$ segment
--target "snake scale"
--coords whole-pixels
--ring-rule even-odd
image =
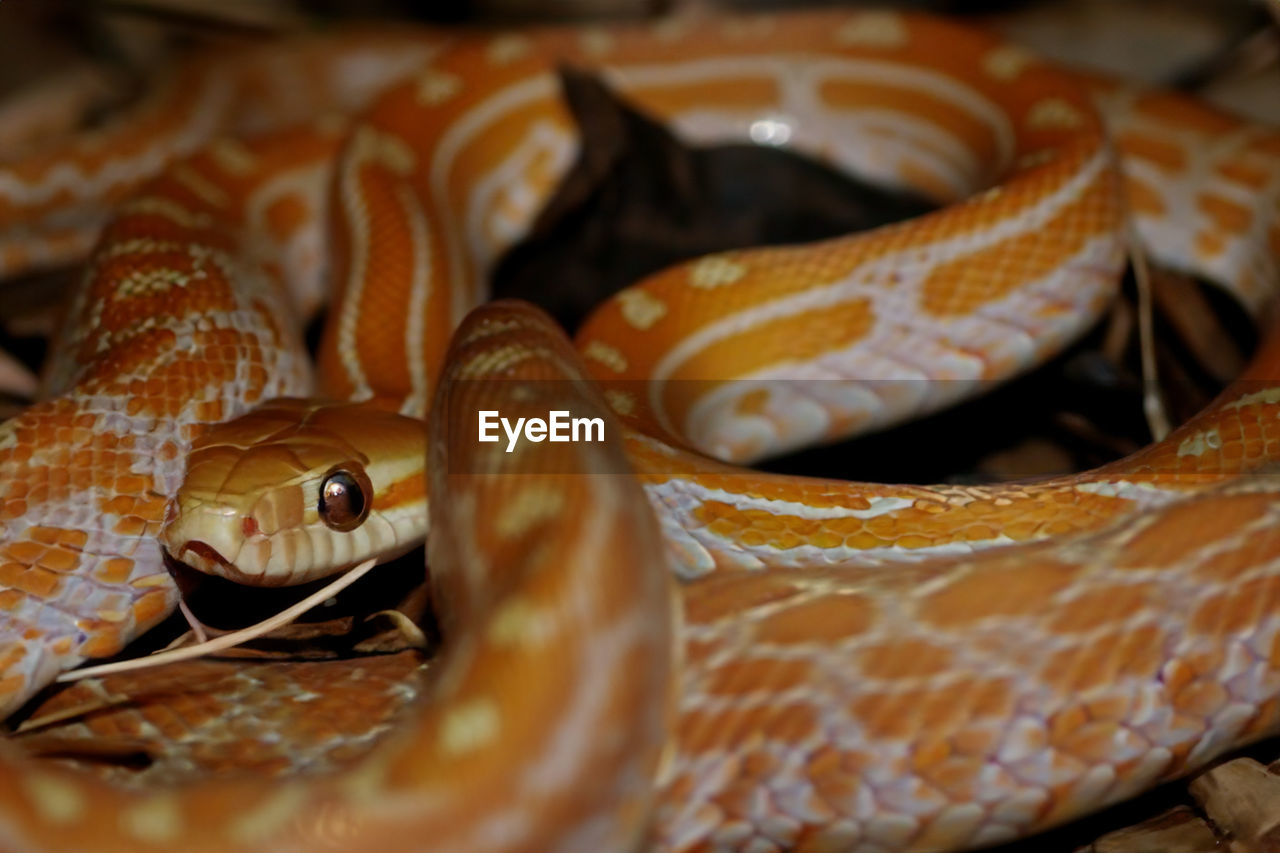
[[[65,668],[116,652],[176,606],[158,536],[173,545],[185,522],[175,500],[185,473],[258,432],[278,437],[296,401],[215,428],[272,398],[321,394],[363,403],[350,433],[315,414],[321,439],[242,472],[260,480],[312,453],[374,464],[394,441],[391,411],[430,418],[426,496],[414,462],[372,498],[363,546],[392,551],[429,496],[428,564],[445,645],[425,677],[400,663],[355,664],[365,681],[416,685],[391,734],[336,769],[272,777],[224,773],[175,785],[135,786],[0,750],[0,846],[13,850],[301,849],[885,851],[967,849],[1023,836],[1131,795],[1280,728],[1280,487],[1268,472],[1280,433],[1280,337],[1271,333],[1245,374],[1204,412],[1163,441],[1099,470],[1032,484],[927,487],[801,479],[751,472],[736,463],[930,412],[1061,349],[1108,305],[1121,271],[1129,221],[1154,260],[1217,281],[1264,320],[1274,295],[1280,246],[1280,136],[1186,100],[1058,70],[992,36],[931,17],[885,12],[830,11],[735,18],[678,18],[643,26],[482,34],[346,33],[191,59],[121,122],[0,165],[0,269],[10,272],[80,256],[97,239],[46,375],[47,398],[0,426],[0,704],[10,714]],[[575,136],[553,76],[558,61],[600,68],[626,97],[696,140],[734,136],[793,146],[876,180],[907,185],[947,206],[915,220],[807,246],[734,251],[697,259],[654,275],[603,304],[570,343],[545,315],[519,302],[482,303],[484,273],[525,231],[574,158]],[[531,415],[556,408],[592,413],[608,423],[609,442],[541,445],[515,454],[475,442],[467,427],[482,408]],[[314,386],[291,306],[314,304],[331,281],[333,309]],[[235,518],[248,543],[318,513],[300,500]],[[212,571],[229,566],[222,539],[189,555]],[[323,668],[303,677],[313,698],[347,682]],[[292,544],[280,584],[321,548]],[[192,663],[165,670],[170,685],[210,676]],[[252,678],[247,665],[216,664],[215,678]]]

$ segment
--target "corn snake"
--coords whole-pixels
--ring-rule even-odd
[[[684,456],[679,459],[639,434],[627,442],[684,576],[711,576],[683,588],[684,650],[677,743],[655,812],[664,846],[742,849],[919,849],[989,842],[1051,824],[1205,760],[1229,744],[1274,728],[1274,675],[1269,671],[1272,545],[1250,538],[1275,515],[1266,477],[1235,477],[1257,464],[1270,438],[1272,347],[1209,413],[1135,460],[1064,483],[982,490],[784,482]],[[666,702],[623,702],[623,696],[664,696],[670,654],[668,592],[654,578],[656,538],[633,485],[590,478],[551,482],[539,500],[581,520],[571,531],[549,523],[504,481],[452,482],[435,466],[432,553],[456,602],[460,647],[514,679],[521,670],[499,655],[527,656],[525,672],[610,667],[578,657],[567,635],[614,637],[599,654],[626,664],[634,682],[606,678],[617,714],[604,715],[600,696],[553,679],[530,693],[532,707],[573,706],[598,716],[572,733],[621,731],[631,750],[600,736],[588,793],[502,789],[499,756],[481,748],[497,726],[534,762],[539,744],[557,743],[549,713],[514,722],[480,692],[423,710],[399,755],[433,756],[416,768],[390,750],[345,775],[316,784],[210,783],[169,796],[113,790],[43,770],[4,773],[5,839],[83,849],[86,844],[316,845],[320,814],[339,815],[374,838],[412,847],[406,831],[472,848],[624,845],[640,831],[661,746]],[[567,157],[556,123],[541,40],[514,35],[461,46],[378,103],[351,137],[337,175],[340,302],[384,269],[422,270],[424,245],[445,247],[429,261],[444,272],[422,305],[343,315],[424,317],[415,335],[336,330],[324,352],[341,394],[376,395],[374,380],[414,381],[406,350],[427,349],[425,363],[464,373],[500,342],[532,354],[516,364],[536,376],[574,376],[574,356],[537,315],[509,305],[487,308],[470,319],[444,359],[448,333],[475,300],[473,271],[527,220]],[[951,242],[977,257],[948,277],[976,289],[983,250],[1021,241],[1026,266],[1006,271],[1009,292],[1037,270],[1054,277],[1035,235],[1076,228],[1075,307],[1098,311],[1119,262],[1117,179],[1091,109],[1075,85],[1015,50],[926,18],[849,14],[740,21],[715,27],[714,60],[691,60],[689,93],[667,67],[713,44],[696,25],[667,25],[656,34],[592,33],[538,37],[624,66],[632,49],[651,71],[625,90],[661,114],[679,113],[682,96],[702,109],[727,56],[824,43],[873,67],[881,87],[888,63],[904,63],[902,90],[939,80],[911,72],[941,63],[952,77],[984,67],[989,79],[952,92],[981,115],[992,103],[1010,114],[1006,137],[952,105],[941,126],[964,129],[976,154],[942,150],[929,127],[893,125],[873,86],[850,84],[844,96],[866,108],[869,132],[916,140],[920,165],[896,176],[956,197],[1012,169],[1001,189],[864,248],[856,238],[817,268],[830,280],[881,267],[910,270],[904,250]],[[128,419],[140,452],[161,458],[149,499],[130,498],[124,537],[157,530],[195,430],[140,423],[220,421],[260,398],[305,391],[303,366],[286,348],[254,364],[254,344],[291,336],[268,321],[271,271],[254,273],[254,246],[217,222],[240,218],[290,237],[300,202],[242,203],[261,176],[332,159],[339,137],[288,132],[249,147],[223,141],[184,162],[128,204],[106,233],[76,316],[94,318],[80,352],[100,352],[91,367],[55,366],[79,391],[9,425],[6,465],[43,430],[91,446],[78,399],[132,397],[109,417]],[[1275,277],[1276,137],[1158,94],[1130,105],[1137,123],[1190,125],[1192,138],[1225,137],[1199,175],[1259,189],[1258,210],[1241,215],[1228,199],[1168,181],[1169,143],[1121,129],[1138,226],[1154,251],[1173,264],[1203,261],[1249,304],[1263,305]],[[702,306],[770,300],[807,324],[834,308],[784,276],[804,263],[785,251],[724,255],[681,267],[610,303],[583,332],[581,352],[624,415],[627,372],[662,373],[634,334],[647,328],[685,339],[698,330]],[[561,637],[523,599],[469,587],[467,562],[520,580],[538,572],[510,553],[489,559],[475,543],[486,524],[534,534],[575,556],[552,579],[563,596],[609,556],[619,577],[584,586],[602,600]],[[977,556],[858,572],[854,550],[882,559],[934,547],[955,529],[992,527],[1003,516],[1023,511],[1016,539],[1085,529],[1154,506],[1094,536]],[[526,110],[521,133],[471,137],[478,163],[495,156],[496,139],[531,140],[485,188],[465,164],[470,148],[449,130],[467,125],[466,81],[494,65],[492,87]],[[8,591],[34,595],[89,539],[42,531],[4,541]],[[107,654],[173,603],[154,566],[124,577],[131,615],[94,624],[96,646],[54,656]],[[139,313],[180,298],[261,324],[241,331],[229,320],[133,331],[120,292]],[[723,406],[758,417],[745,431],[684,437],[722,455],[748,457],[771,447],[759,396]],[[1044,322],[1014,340],[1031,350],[1055,347],[1086,321],[1039,296]],[[114,333],[148,354],[202,348],[198,361],[121,384],[135,349],[112,350]],[[431,239],[443,217],[387,214],[427,203],[404,187],[426,183],[470,230]],[[192,400],[181,382],[191,377],[259,381],[252,393]],[[552,633],[558,642],[489,648],[478,624]],[[375,376],[351,368],[357,341],[390,350],[401,368]],[[843,567],[824,567],[793,540],[802,534],[831,536]],[[1013,222],[999,240],[962,242],[966,221]],[[112,841],[100,834],[121,813],[150,830]],[[22,675],[15,697],[46,675],[12,653],[5,664]],[[948,299],[926,285],[944,258],[926,256],[918,267],[921,298]],[[429,130],[407,124],[413,103],[450,117]],[[447,664],[463,683],[481,668],[460,651]],[[465,512],[476,505],[527,507],[505,520]],[[6,521],[23,515],[34,495],[6,493]],[[60,488],[85,489],[68,452],[48,462],[71,469]],[[773,540],[733,518],[777,517]],[[753,116],[759,91],[739,82],[732,92]],[[1224,481],[1228,491],[1178,503],[1178,496]],[[420,800],[435,804],[413,826],[401,810]],[[702,421],[676,400],[666,424]],[[1019,353],[1004,351],[990,361],[1015,370]],[[600,542],[599,529],[616,530],[632,544]],[[441,163],[441,150],[457,152],[456,178]],[[886,297],[884,314],[905,317],[903,302]],[[740,573],[773,562],[791,573]],[[138,478],[131,458],[118,460],[121,477]],[[407,151],[398,139],[440,136]],[[446,792],[438,773],[453,772],[458,791]],[[424,407],[430,388],[421,386],[408,406]],[[127,567],[96,566],[107,583]],[[1198,214],[1160,218],[1157,205]],[[97,462],[121,450],[86,447]],[[476,448],[450,444],[451,463]],[[874,419],[846,409],[834,422]],[[515,823],[486,820],[480,804]]]

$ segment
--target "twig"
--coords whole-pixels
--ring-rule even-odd
[[[376,565],[376,560],[368,560],[335,579],[329,584],[283,611],[253,626],[226,634],[206,642],[154,654],[149,656],[74,670],[61,674],[56,681],[66,682],[130,671],[196,658],[228,649],[268,633],[295,620],[303,613],[335,595],[366,574]]]
[[[1138,298],[1138,320],[1143,386],[1143,411],[1154,441],[1161,441],[1171,430],[1167,410],[1160,392],[1155,350],[1152,286],[1146,254],[1130,216],[1125,216],[1128,222],[1127,231],[1128,250],[1134,273]]]

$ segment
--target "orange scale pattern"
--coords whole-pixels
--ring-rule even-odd
[[[118,682],[104,693],[156,698],[66,726],[108,750],[156,734],[151,748],[200,767],[181,787],[133,786],[0,753],[0,825],[34,849],[310,849],[334,825],[367,848],[546,849],[572,842],[589,848],[905,850],[972,846],[1037,831],[1209,760],[1219,749],[1276,730],[1277,704],[1277,494],[1264,466],[1273,458],[1278,343],[1266,346],[1241,384],[1166,441],[1109,467],[1038,484],[959,488],[808,481],[756,474],[685,451],[701,401],[672,385],[702,379],[708,394],[755,370],[794,376],[859,343],[865,360],[913,366],[880,332],[894,323],[976,363],[976,378],[998,379],[1057,347],[1103,308],[1122,260],[1123,193],[1155,258],[1219,278],[1254,309],[1276,280],[1278,137],[1169,95],[1133,93],[1057,71],[984,34],[921,15],[834,11],[615,29],[472,35],[445,49],[434,36],[403,33],[382,81],[400,80],[339,139],[319,126],[277,131],[249,142],[211,142],[123,203],[72,306],[69,337],[50,368],[54,396],[0,428],[0,701],[10,711],[62,669],[118,649],[174,605],[155,540],[193,440],[263,398],[310,389],[283,291],[297,271],[246,239],[251,219],[277,241],[303,240],[327,192],[334,214],[336,324],[326,334],[322,367],[329,388],[424,409],[433,392],[431,581],[443,611],[446,647],[426,679],[414,658],[279,670],[222,662],[158,672],[150,687]],[[926,143],[900,153],[900,177],[965,201],[917,221],[809,247],[731,252],[667,269],[603,306],[581,330],[576,351],[542,314],[515,303],[484,305],[448,335],[481,297],[480,268],[552,189],[574,139],[550,76],[557,61],[590,62],[636,73],[619,87],[663,119],[708,104],[787,108],[787,87],[734,69],[802,48],[827,60],[806,93],[826,109],[898,111],[954,139],[955,158]],[[619,401],[630,433],[600,449],[543,445],[562,476],[530,475],[524,454],[487,453],[456,434],[477,406],[583,405],[607,417],[604,399]],[[0,170],[25,190],[0,199],[0,230],[78,201],[90,222],[127,192],[112,184],[85,201],[63,187],[41,196],[48,162]],[[126,159],[147,138],[190,139],[263,120],[262,114],[214,119],[198,95],[171,112],[148,105],[136,127],[111,130]],[[760,393],[726,407],[735,423],[775,434],[742,452],[784,440],[771,397]],[[249,52],[215,90],[270,104],[265,72]],[[276,754],[249,746],[257,725],[273,724],[334,747],[328,759],[293,741]],[[342,715],[397,721],[382,745],[360,760]],[[236,712],[254,697],[286,695],[300,685],[314,714],[268,703],[258,720]],[[503,177],[533,200],[482,190],[536,138],[527,173]],[[831,414],[846,427],[897,418],[891,399],[880,412]],[[408,684],[425,696],[399,714],[378,697]],[[237,766],[286,775],[286,779],[224,778],[217,753]],[[526,400],[477,387],[476,377],[536,390]],[[662,550],[677,539],[685,584],[675,587]],[[509,218],[506,234],[477,249],[496,209]],[[255,204],[283,175],[308,187]],[[296,59],[326,88],[315,43]],[[172,741],[230,731],[220,750]],[[1121,107],[1103,120],[1083,86]],[[46,258],[75,242],[51,230]],[[0,259],[23,260],[2,238]],[[1180,165],[1208,181],[1180,181]]]

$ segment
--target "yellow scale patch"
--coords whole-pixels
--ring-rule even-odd
[[[615,372],[620,373],[624,372],[628,366],[628,362],[621,352],[609,345],[599,341],[590,341],[583,350],[583,356],[587,358],[602,364]]]
[[[1280,402],[1280,387],[1272,387],[1247,394],[1228,404],[1223,408],[1236,410],[1255,405],[1274,405]]]
[[[185,272],[164,268],[159,268],[142,271],[137,271],[121,277],[115,292],[115,299],[127,299],[159,294],[174,288],[184,287],[191,276]]]
[[[80,788],[74,784],[58,776],[37,772],[29,772],[22,778],[22,784],[40,817],[52,824],[69,824],[83,816],[86,808],[85,798]]]
[[[456,379],[474,379],[508,370],[527,361],[553,357],[553,353],[543,348],[516,344],[511,344],[477,354],[457,369]]]
[[[461,79],[455,75],[437,70],[432,70],[425,73],[419,78],[415,96],[420,103],[427,106],[436,106],[449,100],[461,92],[463,85]]]
[[[667,314],[667,304],[646,291],[640,290],[627,290],[617,296],[622,317],[632,327],[643,331],[649,329],[659,320]]]
[[[491,64],[498,65],[506,65],[528,56],[532,49],[532,44],[528,38],[520,35],[508,34],[496,38],[491,41],[486,51],[486,57]]]
[[[747,268],[744,264],[736,262],[722,256],[715,255],[701,258],[688,266],[689,285],[701,289],[712,289],[732,284],[740,280],[747,273]]]
[[[384,166],[397,175],[410,175],[416,167],[417,159],[411,147],[401,138],[393,134],[380,132],[368,126],[362,126],[357,132],[354,142],[356,154],[358,158]]]
[[[126,810],[120,817],[120,823],[129,833],[139,840],[154,844],[172,843],[182,836],[184,826],[177,799],[174,795],[161,794],[151,796]]]
[[[982,64],[984,72],[992,78],[1005,82],[1013,81],[1028,67],[1035,62],[1034,56],[1026,50],[1014,45],[1004,45],[990,51],[984,56]]]
[[[519,493],[505,505],[495,520],[495,531],[502,539],[513,539],[523,536],[538,525],[555,520],[564,510],[565,498],[563,492],[549,487],[540,488],[529,487]]]
[[[603,393],[606,401],[613,411],[625,417],[633,416],[637,410],[637,403],[634,396],[628,392],[615,389],[608,389]]]
[[[252,173],[257,166],[257,157],[244,145],[238,141],[231,138],[224,137],[214,141],[209,147],[209,151],[220,169],[229,174],[239,176],[244,176]]]
[[[528,648],[542,643],[556,631],[556,621],[553,614],[547,613],[524,600],[516,598],[501,606],[495,613],[488,625],[487,638],[496,645],[511,648]]]
[[[167,198],[148,196],[129,201],[122,205],[119,210],[120,215],[153,215],[162,217],[184,228],[199,229],[208,227],[213,222],[209,214],[194,212]]]
[[[909,41],[909,33],[905,23],[899,15],[889,12],[866,12],[852,17],[835,32],[836,43],[844,45],[883,48],[896,48],[905,46]]]
[[[501,720],[500,712],[496,703],[486,698],[476,698],[461,704],[449,711],[442,722],[439,747],[448,755],[457,755],[483,749],[498,736]]]
[[[1027,124],[1031,129],[1038,130],[1073,129],[1081,126],[1084,122],[1084,116],[1079,109],[1066,100],[1059,98],[1047,98],[1036,103],[1029,112],[1027,119]]]
[[[214,207],[219,208],[226,206],[229,200],[225,191],[189,165],[181,165],[171,169],[171,175],[179,183],[203,201]]]
[[[588,28],[579,37],[580,46],[585,53],[597,56],[602,56],[608,54],[614,49],[615,43],[613,36],[604,29]]]
[[[1177,456],[1201,456],[1208,450],[1219,450],[1222,446],[1221,436],[1216,428],[1206,431],[1198,431],[1192,436],[1182,441],[1177,450]]]

